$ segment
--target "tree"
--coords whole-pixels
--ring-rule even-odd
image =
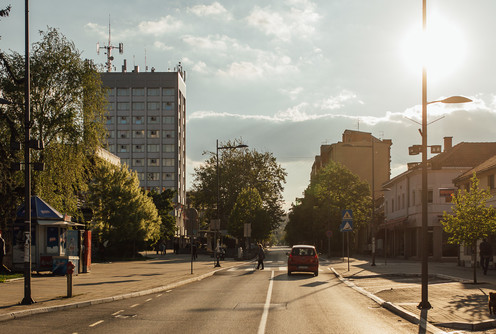
[[[149,191],[147,195],[151,197],[158,211],[158,214],[161,219],[160,232],[160,238],[164,238],[166,240],[170,240],[174,237],[176,230],[176,219],[171,213],[174,209],[173,203],[173,199],[175,195],[175,190],[167,189],[161,193],[160,193],[154,189],[150,193]]]
[[[450,234],[448,242],[458,244],[465,244],[472,248],[473,262],[474,265],[473,270],[474,283],[477,283],[476,271],[477,247],[477,241],[490,235],[496,229],[496,213],[494,207],[486,205],[487,200],[491,198],[491,193],[487,190],[479,188],[479,181],[475,173],[472,177],[469,191],[463,190],[459,190],[452,198],[452,214],[443,211],[443,217],[441,221],[445,231]]]
[[[43,141],[45,149],[41,151],[31,150],[31,161],[41,161],[45,163],[45,171],[33,172],[32,179],[33,193],[50,200],[50,204],[60,211],[77,217],[82,215],[78,208],[79,194],[85,192],[91,176],[92,163],[89,158],[97,148],[103,145],[106,133],[104,118],[106,102],[106,92],[102,86],[99,73],[92,63],[81,59],[81,52],[56,29],[48,28],[47,32],[40,32],[41,40],[33,44],[30,60],[31,68],[31,137]],[[0,166],[0,174],[7,175],[13,184],[8,188],[0,188],[0,198],[18,193],[12,190],[24,186],[22,177],[10,176],[8,170],[10,163],[22,161],[21,152],[10,152],[10,140],[21,142],[24,131],[24,85],[20,84],[18,78],[24,77],[24,55],[14,52],[4,57],[4,70],[0,77],[0,87],[5,98],[13,103],[6,107],[2,117],[6,122],[0,122],[0,133],[5,134],[0,137],[0,156],[5,157]]]
[[[101,243],[109,240],[113,254],[134,256],[139,249],[143,249],[146,242],[152,242],[160,238],[160,229],[161,221],[156,208],[151,198],[141,191],[138,178],[136,172],[130,172],[126,165],[117,167],[103,162],[98,166],[94,176],[94,180],[90,186],[89,202],[93,210],[94,231]]]
[[[331,160],[311,181],[309,187],[305,190],[303,199],[296,205],[292,206],[289,217],[289,221],[286,227],[286,239],[291,244],[303,242],[311,243],[319,247],[323,246],[325,239],[325,230],[330,229],[335,237],[340,234],[339,229],[341,222],[342,210],[348,209],[353,211],[353,235],[368,222],[370,215],[370,192],[368,184],[343,166]],[[334,247],[338,246],[338,242],[333,242]]]
[[[239,239],[244,238],[244,224],[251,224],[251,236],[252,238],[261,242],[268,239],[272,230],[270,220],[270,216],[263,207],[263,203],[257,188],[244,188],[239,195],[230,216],[228,227],[228,233]]]
[[[262,202],[262,206],[268,217],[266,221],[271,231],[278,227],[284,212],[282,208],[283,201],[282,196],[283,186],[287,173],[277,162],[275,157],[269,152],[261,152],[245,149],[231,149],[219,150],[219,188],[217,184],[217,162],[215,153],[209,152],[210,156],[202,166],[195,168],[193,186],[190,196],[192,205],[204,214],[200,215],[208,222],[212,219],[217,218],[217,209],[219,213],[222,227],[227,228],[230,215],[242,190],[250,188],[257,190]],[[243,143],[240,141],[228,142],[219,145],[224,147],[229,146],[233,147]],[[219,203],[217,208],[217,194],[219,189]]]

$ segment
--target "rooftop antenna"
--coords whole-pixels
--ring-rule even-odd
[[[107,55],[107,61],[105,64],[107,68],[107,72],[111,72],[112,70],[112,62],[114,58],[111,54],[112,49],[117,49],[119,50],[119,54],[123,54],[123,43],[119,43],[119,44],[120,45],[116,46],[111,45],[111,33],[110,14],[109,16],[109,20],[108,39],[108,45],[100,46],[99,41],[96,48],[98,56],[100,52],[100,49],[104,49],[106,50],[105,54]]]
[[[145,57],[145,72],[149,71],[148,70],[147,61],[147,57],[146,48],[144,49]]]

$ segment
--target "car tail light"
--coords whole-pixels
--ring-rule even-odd
[[[288,262],[292,262],[293,258],[292,259],[292,254],[290,254],[288,260]]]

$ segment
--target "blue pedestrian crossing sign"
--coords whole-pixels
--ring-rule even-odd
[[[342,213],[342,221],[351,221],[352,223],[353,219],[353,215],[352,210],[343,210]]]
[[[348,232],[353,230],[353,215],[352,210],[343,210],[342,213],[342,222],[340,226],[340,231],[343,232]]]

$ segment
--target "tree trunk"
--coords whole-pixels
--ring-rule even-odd
[[[477,242],[476,242],[472,245],[473,253],[473,276],[474,284],[477,284],[476,272],[477,266],[477,254],[476,250],[477,250],[476,246]]]

